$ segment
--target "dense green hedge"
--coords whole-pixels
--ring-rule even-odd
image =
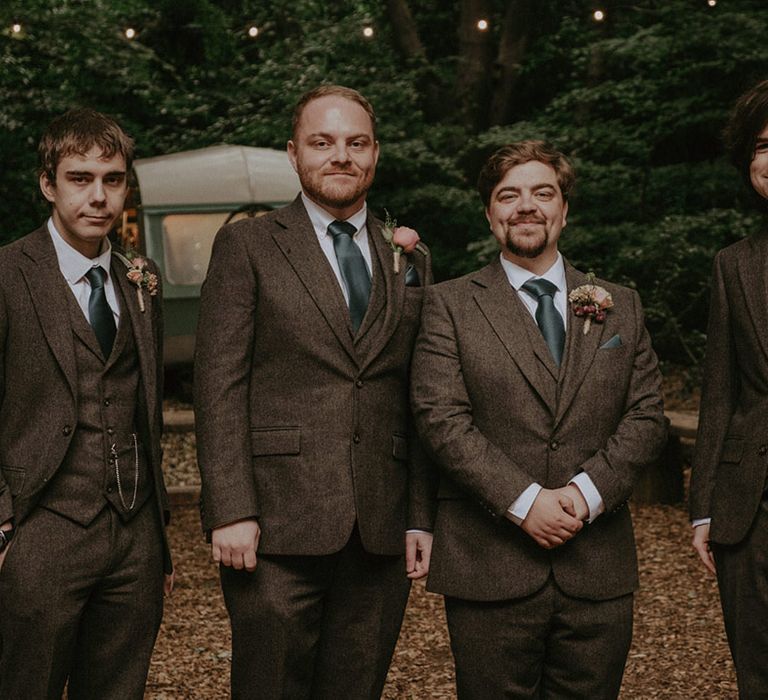
[[[644,301],[657,348],[664,359],[695,367],[701,358],[711,260],[716,250],[755,229],[761,222],[745,208],[738,178],[722,158],[719,135],[729,107],[740,91],[768,73],[765,44],[768,9],[761,0],[722,0],[712,9],[702,0],[643,0],[630,4],[605,1],[609,21],[599,25],[590,19],[591,2],[584,0],[544,0],[536,1],[510,122],[479,133],[461,123],[452,89],[460,69],[456,33],[460,1],[413,0],[409,3],[426,51],[424,60],[405,60],[398,52],[383,3],[368,0],[316,1],[160,0],[7,0],[0,9],[0,25],[22,22],[22,33],[0,33],[0,147],[5,167],[0,169],[2,240],[11,240],[34,228],[46,213],[36,192],[34,148],[40,133],[53,115],[81,103],[116,115],[136,137],[140,157],[225,142],[282,148],[287,138],[290,112],[297,95],[320,82],[350,83],[371,98],[379,114],[382,157],[371,204],[377,209],[387,208],[400,222],[417,227],[434,252],[438,277],[447,278],[476,268],[494,249],[473,183],[481,163],[494,148],[516,138],[547,137],[575,157],[578,182],[562,247],[572,262],[599,275],[636,286]],[[507,2],[490,0],[491,31],[497,31]],[[365,22],[375,27],[374,40],[363,39],[360,29]],[[258,40],[249,39],[245,31],[252,22],[261,28]],[[136,26],[139,38],[128,42],[121,30]]]

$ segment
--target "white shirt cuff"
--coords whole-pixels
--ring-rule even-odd
[[[576,485],[587,503],[589,514],[587,522],[592,523],[598,516],[604,512],[605,506],[601,496],[590,477],[586,472],[579,472],[568,483]]]
[[[695,528],[701,525],[709,524],[711,522],[711,518],[707,516],[707,518],[696,519],[692,521],[692,527]]]
[[[542,488],[542,486],[534,482],[522,492],[522,494],[509,506],[508,511],[511,520],[519,526],[526,518],[535,500]]]

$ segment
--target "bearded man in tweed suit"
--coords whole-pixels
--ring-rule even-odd
[[[566,220],[574,172],[565,156],[544,142],[524,141],[500,148],[485,164],[478,182],[489,225],[500,246],[500,256],[478,272],[428,288],[412,368],[412,400],[419,433],[442,471],[428,589],[444,594],[459,695],[461,699],[534,698],[605,699],[617,697],[631,638],[633,592],[637,586],[637,565],[628,502],[636,472],[655,458],[664,442],[660,376],[636,291],[590,278],[567,263],[558,251],[558,241]]]
[[[356,91],[340,86],[323,86],[303,95],[296,108],[288,155],[300,178],[302,192],[291,205],[261,217],[225,226],[217,236],[203,293],[196,354],[195,401],[204,529],[211,530],[213,558],[221,564],[222,585],[233,631],[232,693],[235,698],[319,698],[372,699],[380,697],[407,600],[410,580],[427,574],[431,541],[432,509],[430,468],[416,441],[408,398],[409,361],[418,326],[424,285],[431,281],[430,259],[424,246],[404,255],[398,266],[382,225],[366,208],[366,194],[372,183],[379,152],[375,115],[369,102]]]

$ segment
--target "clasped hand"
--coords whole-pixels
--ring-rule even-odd
[[[526,517],[521,524],[522,529],[539,545],[547,549],[551,549],[561,545],[576,535],[582,528],[586,519],[589,515],[587,503],[577,486],[571,484],[558,489],[542,489],[537,496]]]

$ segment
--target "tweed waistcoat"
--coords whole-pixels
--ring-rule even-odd
[[[152,493],[153,485],[142,442],[137,432],[136,415],[140,373],[130,316],[125,310],[125,300],[121,298],[122,312],[112,352],[105,362],[95,334],[73,296],[68,294],[68,312],[71,320],[77,370],[77,423],[71,443],[63,462],[41,500],[41,505],[85,526],[89,524],[109,502],[124,521],[130,520]]]

